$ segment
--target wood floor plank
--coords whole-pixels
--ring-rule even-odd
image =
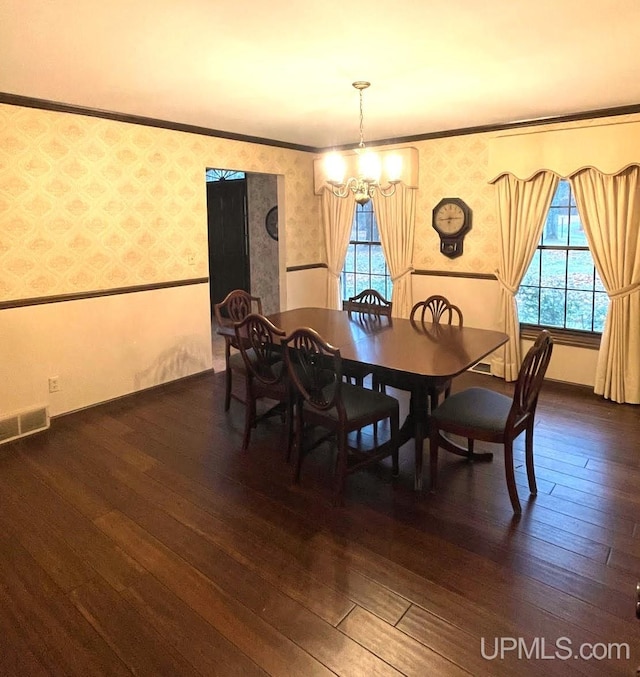
[[[392,478],[389,462],[349,477],[344,508],[330,506],[335,450],[327,444],[305,458],[301,482],[294,485],[283,452],[284,428],[278,419],[256,426],[248,451],[241,450],[245,408],[236,401],[224,412],[224,374],[207,374],[169,384],[55,419],[49,431],[0,447],[0,674],[37,675],[169,674],[280,675],[472,674],[477,675],[630,675],[640,663],[640,634],[635,612],[635,588],[640,568],[640,513],[636,488],[640,475],[638,408],[606,402],[584,388],[546,382],[538,406],[535,440],[539,495],[530,498],[524,468],[524,438],[517,439],[514,458],[523,515],[514,519],[506,489],[501,448],[494,445],[494,462],[474,465],[441,452],[438,493],[413,491],[413,446],[402,447],[399,478]],[[586,661],[536,660],[535,656],[486,660],[480,642],[508,638],[553,642],[564,635],[576,646],[583,642],[629,644],[630,658]],[[454,380],[454,390],[478,384],[509,394],[514,386],[483,375],[464,374]],[[397,391],[402,416],[408,412],[408,394]]]
[[[427,646],[416,641],[396,628],[391,628],[381,620],[364,610],[357,607],[340,624],[340,629],[355,640],[390,663],[397,665],[399,670],[405,675],[418,677],[427,674],[435,674],[444,676],[459,677],[467,676],[473,673],[463,669]]]
[[[154,677],[158,675],[200,675],[194,666],[170,646],[166,642],[118,593],[105,583],[96,580],[78,587],[71,594],[70,598],[79,611],[120,658],[133,674]]]
[[[77,611],[53,580],[20,545],[5,538],[0,538],[0,596],[1,616],[5,619],[9,618],[23,646],[27,645],[23,658],[37,673],[39,664],[51,675],[101,676],[105,674],[122,675],[131,674],[118,657]],[[10,636],[4,636],[1,645],[8,641]],[[29,672],[15,674],[27,676]]]
[[[123,589],[132,583],[141,573],[141,569],[124,553],[111,542],[89,521],[42,481],[47,473],[31,475],[6,470],[0,474],[0,491],[4,500],[11,501],[14,524],[30,518],[30,526],[24,526],[20,531],[21,536],[35,538],[34,534],[45,540],[59,542],[70,554],[64,553],[60,570],[65,576],[70,576],[73,571],[72,564],[80,562],[83,567],[74,579],[63,587],[67,590],[95,577],[96,572],[103,576],[115,589]],[[51,556],[57,551],[49,545],[45,551]],[[19,461],[25,460],[22,454]],[[41,518],[46,514],[46,521]]]
[[[491,660],[487,659],[495,654],[496,638],[493,634],[483,635],[474,634],[414,605],[407,612],[397,627],[411,637],[451,660],[457,661],[475,676],[510,677],[515,674],[524,677],[528,675],[534,677],[540,674],[538,666],[530,666],[505,651],[504,657]],[[570,666],[546,664],[544,674],[561,675],[579,674]],[[474,627],[473,618],[463,625],[470,629]]]
[[[115,540],[163,584],[216,628],[216,630],[234,644],[256,663],[272,675],[288,675],[292,672],[307,675],[327,675],[332,674],[320,662],[301,649],[292,641],[279,632],[270,624],[220,589],[201,573],[149,535],[120,513],[113,512],[96,519],[96,524]]]
[[[254,663],[243,653],[175,595],[152,576],[148,575],[138,581],[129,589],[122,592],[123,597],[135,608],[139,615],[159,633],[165,641],[178,651],[203,675],[226,677],[266,677],[267,673]]]

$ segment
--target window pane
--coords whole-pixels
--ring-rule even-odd
[[[601,333],[604,329],[605,320],[609,302],[608,296],[604,293],[596,292],[594,295],[594,320],[593,331]]]
[[[371,253],[371,274],[377,274],[384,275],[386,272],[386,264],[381,245],[372,245],[370,249]]]
[[[359,293],[369,288],[370,286],[370,276],[367,274],[355,274],[355,286],[356,292],[354,293]]]
[[[587,331],[591,331],[593,322],[593,311],[592,307],[593,299],[593,293],[585,291],[575,291],[569,290],[567,293],[567,309],[566,328]]]
[[[364,211],[359,207],[356,212],[357,228],[357,235],[356,239],[359,241],[363,241],[367,242],[371,240],[371,213]]]
[[[567,207],[552,207],[549,211],[543,230],[542,244],[549,246],[566,246],[568,242],[568,235],[569,217]]]
[[[546,287],[560,288],[564,289],[566,277],[567,251],[543,250],[541,254],[542,259],[541,286]]]
[[[540,250],[536,250],[531,263],[520,285],[539,286],[540,282]]]
[[[371,287],[380,293],[383,297],[387,298],[386,283],[386,277],[377,275],[372,275],[371,280]]]
[[[576,207],[571,207],[570,224],[570,229],[569,246],[581,246],[588,247],[588,244],[585,233]]]
[[[596,269],[595,272],[595,282],[594,287],[596,291],[605,291],[605,288],[599,274],[598,273]]]
[[[355,275],[351,273],[343,274],[343,289],[342,291],[344,300],[356,295],[355,288]]]
[[[381,242],[380,238],[377,221],[375,218],[372,218],[372,224],[371,241],[374,242]]]
[[[347,248],[347,252],[344,266],[344,270],[348,272],[355,272],[355,245],[349,244]]]
[[[564,327],[565,313],[565,295],[566,293],[564,289],[543,289],[540,290],[540,324],[553,327]]]
[[[539,308],[539,289],[536,287],[523,287],[521,286],[516,296],[516,300],[518,309],[518,314],[520,322],[534,324],[539,324],[538,312]]]
[[[565,180],[560,180],[552,201],[551,206],[560,206],[569,204],[570,186],[569,182]]]
[[[356,250],[356,254],[355,271],[359,273],[366,272],[368,273],[370,268],[370,250],[369,246],[365,245],[354,245]]]
[[[568,258],[567,288],[579,290],[593,290],[594,286],[594,267],[590,251],[568,251]]]

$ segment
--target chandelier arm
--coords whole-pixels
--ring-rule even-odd
[[[349,184],[330,184],[333,195],[339,198],[345,198],[349,193]]]
[[[389,186],[385,188],[379,185],[378,184],[378,189],[381,195],[385,197],[389,197],[393,195],[396,191],[396,186],[400,181],[393,181]]]

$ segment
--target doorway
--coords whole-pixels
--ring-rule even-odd
[[[270,314],[280,310],[280,254],[277,225],[277,220],[274,227],[273,216],[277,219],[278,191],[278,176],[273,174],[255,173],[218,169],[207,169],[207,196],[209,255],[209,268],[211,307],[224,298],[230,290],[241,288],[262,299],[263,313]]]
[[[236,172],[228,178],[225,174],[209,174],[220,170],[208,170],[206,186],[207,206],[210,295],[211,310],[216,303],[223,300],[228,293],[236,288],[251,292],[249,247],[247,223],[247,182],[244,173]]]

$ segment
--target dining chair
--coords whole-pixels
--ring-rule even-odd
[[[240,321],[253,312],[262,314],[262,308],[261,299],[243,290],[239,289],[231,291],[221,302],[214,304],[214,315],[218,326],[234,324]],[[245,362],[240,353],[235,335],[225,335],[225,397],[224,410],[228,412],[232,396],[235,400],[244,401],[233,392],[232,381],[234,372],[244,376],[246,372]]]
[[[474,440],[503,444],[507,487],[514,513],[521,514],[521,507],[515,482],[513,454],[513,442],[524,430],[526,468],[530,494],[537,494],[533,455],[533,439],[536,409],[539,395],[552,352],[553,344],[551,335],[547,330],[543,330],[527,353],[520,368],[512,398],[487,388],[473,387],[447,397],[441,405],[431,412],[429,421],[430,457],[430,483],[432,491],[436,490],[439,446],[456,446],[449,440],[442,440],[441,433],[458,435],[467,439],[467,446],[459,448],[470,459],[474,452]],[[415,471],[422,473],[421,467]]]
[[[242,449],[246,450],[249,444],[252,430],[259,420],[278,414],[284,414],[287,425],[287,460],[289,460],[293,439],[293,409],[291,391],[285,365],[283,361],[280,343],[287,333],[276,327],[265,317],[259,314],[252,313],[234,325],[236,343],[245,364],[246,373],[245,422]],[[278,402],[259,417],[257,415],[257,401],[264,398]]]
[[[463,325],[463,314],[459,307],[453,304],[445,297],[441,295],[432,295],[426,299],[415,303],[411,310],[409,319],[418,329],[422,329],[425,322],[429,322],[435,326],[446,323],[450,325],[455,323],[458,327]],[[450,395],[452,379],[448,378],[432,379],[429,385],[428,395],[429,401],[429,410],[435,409],[438,405],[440,395],[444,393],[445,398]],[[389,375],[374,375],[374,386],[385,391],[387,385],[402,390],[410,390],[412,386],[410,382],[405,380],[401,375],[393,375],[390,379]]]
[[[383,317],[391,321],[392,303],[386,299],[376,289],[367,289],[343,301],[343,310],[348,312],[350,318],[355,318],[365,329],[373,331],[379,326]],[[364,364],[356,363],[343,363],[343,374],[348,381],[356,385],[363,386],[364,380],[372,371],[370,367]]]
[[[343,381],[342,360],[340,350],[330,345],[315,331],[309,328],[299,328],[283,340],[282,344],[289,377],[296,395],[294,482],[299,482],[302,462],[305,454],[332,435],[336,437],[337,445],[336,474],[333,492],[333,505],[342,505],[346,476],[388,456],[392,457],[393,476],[398,475],[399,402],[391,396]],[[388,419],[391,435],[380,444],[377,439],[367,448],[357,439],[356,445],[350,444],[349,434]],[[305,425],[324,427],[330,433],[308,449],[303,449],[303,434]]]
[[[453,304],[445,297],[441,295],[432,295],[426,299],[415,304],[412,309],[410,315],[410,319],[413,323],[418,322],[418,314],[420,317],[419,322],[431,321],[432,324],[442,324],[446,323],[450,325],[456,323],[459,327],[463,326],[463,314],[459,307]],[[435,380],[430,384],[429,391],[429,402],[430,410],[435,409],[438,405],[440,395],[444,393],[445,398],[449,397],[451,391],[452,379],[448,378],[447,379]]]

